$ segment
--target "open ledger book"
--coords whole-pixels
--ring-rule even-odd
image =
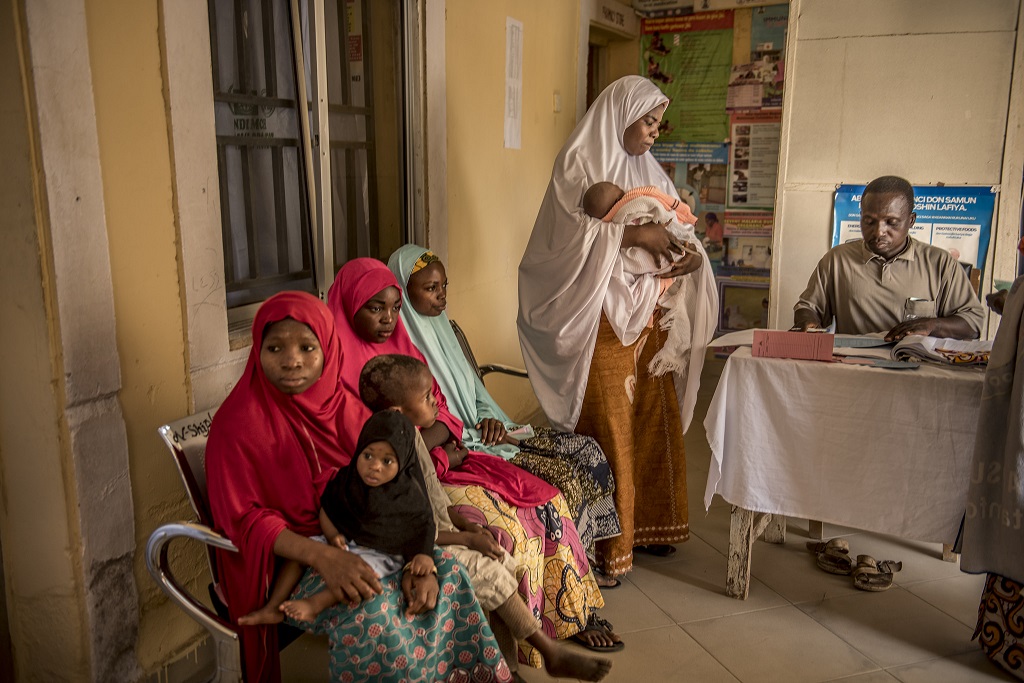
[[[916,367],[921,363],[958,367],[978,367],[987,364],[992,345],[991,341],[963,341],[917,335],[911,335],[895,344],[884,341],[882,333],[872,335],[854,335],[840,334],[834,335],[831,352],[833,360],[846,363],[899,369]],[[794,344],[794,336],[806,346],[814,346],[818,352],[813,355],[799,354],[779,354],[791,357],[825,359],[820,356],[820,340],[818,334],[768,331],[771,336],[778,336],[780,342],[786,341],[785,347]],[[748,346],[756,345],[755,336],[763,338],[766,331],[745,330],[728,334],[713,341],[711,347]]]

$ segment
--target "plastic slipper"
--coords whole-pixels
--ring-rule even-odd
[[[620,641],[610,645],[592,645],[586,639],[582,637],[582,633],[589,631],[596,631],[601,632],[607,635],[614,635],[611,623],[596,614],[591,614],[584,630],[572,636],[571,639],[586,648],[598,652],[615,652],[620,651],[625,647],[624,643]]]
[[[667,544],[647,544],[636,546],[633,550],[656,556],[665,557],[675,554],[677,550],[675,546]]]
[[[807,542],[807,548],[817,555],[817,566],[824,571],[834,574],[843,575],[848,575],[855,570],[854,562],[849,553],[849,544],[845,539],[838,538],[827,541],[815,542]]]
[[[855,587],[862,590],[876,592],[885,591],[893,585],[893,574],[902,569],[902,561],[885,560],[880,562],[868,555],[857,555],[857,567],[853,572],[853,582]]]

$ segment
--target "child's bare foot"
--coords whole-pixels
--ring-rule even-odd
[[[607,659],[590,656],[559,645],[553,648],[544,658],[545,669],[549,675],[555,678],[573,678],[585,681],[601,681],[610,671],[613,662]]]
[[[311,622],[316,620],[318,613],[308,599],[301,599],[297,600],[287,600],[281,604],[280,610],[289,617],[297,621]]]
[[[265,605],[265,606],[239,618],[237,623],[242,626],[267,625],[277,624],[283,621],[284,616],[278,609],[271,605]]]

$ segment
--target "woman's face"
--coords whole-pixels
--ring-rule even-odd
[[[436,261],[410,276],[406,289],[410,304],[419,314],[430,317],[439,316],[446,308],[446,292],[448,283],[443,263]]]
[[[270,325],[266,328],[260,352],[260,361],[264,374],[273,386],[283,393],[293,395],[299,394],[310,388],[321,376],[323,371],[324,357],[318,339],[309,326],[290,318],[285,318]]]
[[[355,314],[352,321],[353,328],[360,338],[371,343],[385,343],[394,331],[402,303],[400,290],[394,286],[389,286],[369,299]]]
[[[628,154],[635,156],[641,155],[650,150],[659,135],[658,129],[667,106],[667,102],[656,107],[634,122],[626,129],[623,135],[623,146]]]

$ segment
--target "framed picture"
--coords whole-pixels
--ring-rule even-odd
[[[768,282],[739,281],[721,277],[718,282],[719,288],[720,312],[717,334],[753,328],[766,328],[768,312]]]

